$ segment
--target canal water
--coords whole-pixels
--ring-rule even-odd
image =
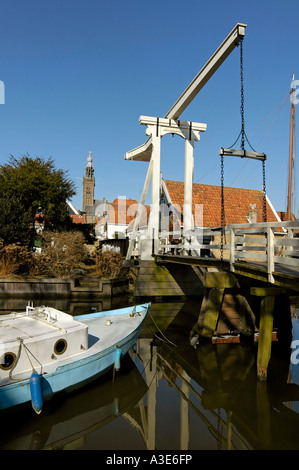
[[[299,364],[299,344],[287,354],[282,354],[277,343],[273,343],[272,355],[269,366],[267,382],[259,382],[256,377],[256,345],[196,343],[190,341],[190,334],[198,318],[200,303],[196,301],[176,302],[153,302],[135,349],[122,360],[120,372],[111,372],[87,387],[67,396],[60,396],[45,404],[41,415],[36,415],[30,406],[17,411],[6,412],[1,415],[0,450],[79,450],[136,451],[149,450],[162,451],[231,450],[273,450],[299,450]],[[108,299],[103,301],[72,303],[66,300],[48,300],[46,304],[75,315],[124,306],[131,302],[126,298],[119,298],[112,301]],[[20,300],[0,300],[0,313],[23,309],[27,302]],[[293,341],[299,340],[299,319],[293,318]]]

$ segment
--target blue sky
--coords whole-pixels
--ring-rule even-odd
[[[11,154],[17,157],[27,153],[33,157],[53,158],[57,168],[65,169],[78,188],[73,202],[80,210],[82,206],[82,180],[89,150],[93,153],[96,182],[96,199],[104,197],[110,202],[120,195],[140,199],[148,163],[124,161],[124,153],[146,142],[145,127],[139,125],[139,115],[163,117],[238,21],[247,24],[244,46],[245,129],[251,145],[258,151],[267,153],[266,174],[267,194],[277,210],[286,210],[289,144],[290,102],[288,96],[292,75],[299,79],[298,47],[299,41],[298,14],[299,0],[234,0],[206,2],[201,0],[185,2],[174,0],[112,0],[108,2],[100,0],[1,0],[0,80],[5,83],[5,104],[0,106],[0,162],[5,163]],[[229,147],[234,143],[241,129],[240,104],[239,47],[233,52],[179,118],[208,124],[207,130],[195,145],[194,182],[220,185],[220,147]],[[227,186],[261,189],[262,179],[261,161],[225,159],[224,181]],[[162,172],[165,179],[184,180],[184,141],[179,137],[164,136],[162,140]]]

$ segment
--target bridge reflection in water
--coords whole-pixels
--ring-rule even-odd
[[[268,380],[264,382],[257,380],[255,364],[256,358],[256,344],[214,344],[207,342],[190,343],[190,333],[197,319],[199,306],[196,302],[154,303],[152,311],[148,316],[135,350],[123,361],[121,369],[116,375],[114,381],[111,373],[85,389],[68,396],[62,396],[47,404],[42,414],[37,416],[29,409],[1,415],[0,449],[136,449],[162,450],[231,449],[299,449],[298,435],[299,421],[299,379],[298,366],[290,364],[290,350],[281,354],[278,343],[273,344],[273,352],[269,366]],[[298,319],[294,319],[294,333],[299,340]],[[85,306],[86,310],[95,309],[94,305]]]

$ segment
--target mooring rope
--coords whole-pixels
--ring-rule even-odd
[[[23,339],[19,337],[16,339],[19,340],[19,347],[16,359],[9,373],[9,378],[12,380],[19,380],[12,377],[12,373],[16,366],[20,357],[22,346],[24,347],[26,354],[31,366],[33,374],[36,371],[31,360],[29,356],[29,352],[32,356],[40,365],[42,368],[42,365],[29,349],[25,344]]]

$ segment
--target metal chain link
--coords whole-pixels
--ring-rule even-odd
[[[223,251],[224,241],[225,223],[225,219],[224,200],[224,157],[225,156],[221,155],[221,262],[223,259]]]
[[[240,42],[240,72],[241,92],[241,149],[244,150],[245,148],[245,129],[244,108],[244,85],[243,64],[243,37]]]

